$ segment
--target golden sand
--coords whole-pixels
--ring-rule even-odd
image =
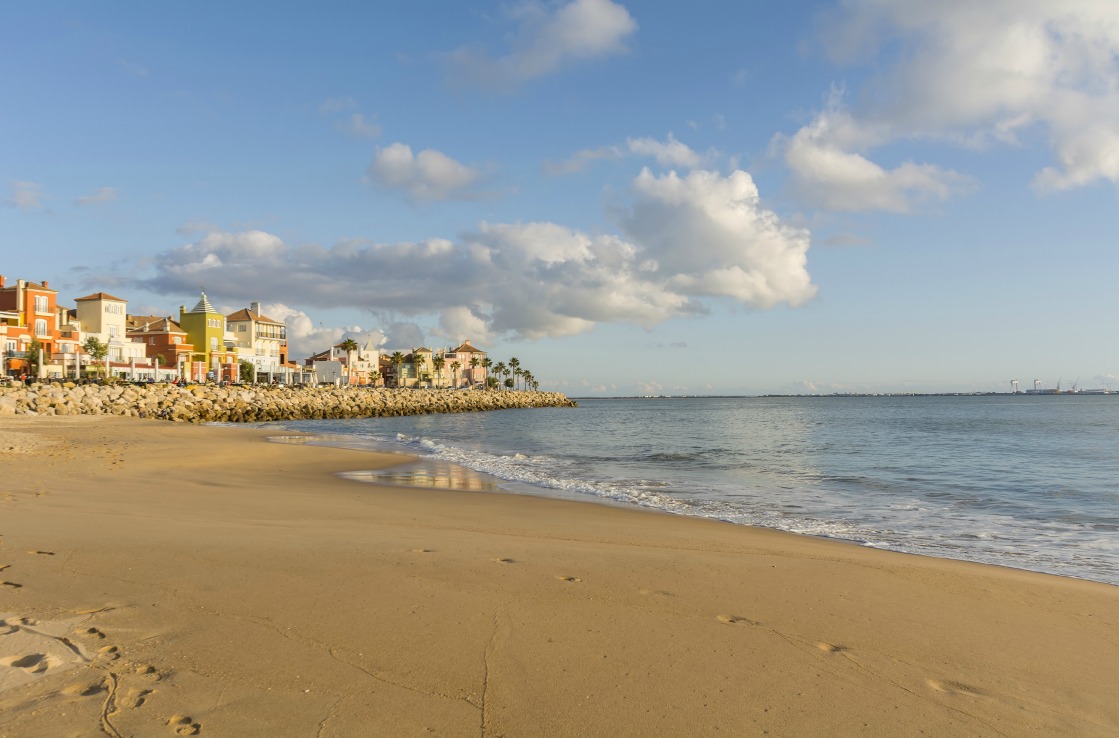
[[[401,463],[401,457],[313,445],[269,443],[260,429],[188,426],[125,418],[5,418],[0,428],[0,736],[542,736],[846,736],[1119,736],[1119,587],[986,566],[897,554],[782,533],[624,508],[472,490],[377,486],[361,473]]]

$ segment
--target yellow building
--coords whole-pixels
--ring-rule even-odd
[[[185,306],[181,306],[179,324],[186,333],[188,342],[193,345],[191,359],[183,374],[191,381],[236,381],[238,377],[238,362],[235,347],[236,341],[231,335],[227,336],[225,316],[214,308],[203,291],[199,301],[191,311],[186,311]]]

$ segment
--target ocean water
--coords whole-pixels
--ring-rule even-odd
[[[285,423],[285,427],[333,436],[336,442],[411,453],[430,461],[465,467],[488,475],[495,486],[513,492],[610,502],[851,541],[878,548],[987,563],[1119,584],[1119,396],[1009,396],[582,399],[579,408]],[[433,475],[419,471],[421,483]]]

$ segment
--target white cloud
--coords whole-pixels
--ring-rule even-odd
[[[807,270],[807,252],[811,241],[808,231],[783,224],[774,212],[762,208],[757,188],[749,174],[738,170],[724,177],[714,172],[699,170],[680,178],[675,172],[657,178],[646,168],[634,182],[636,201],[625,224],[627,234],[643,246],[642,257],[656,262],[655,274],[665,276],[670,287],[692,297],[726,296],[753,307],[768,308],[784,302],[795,307],[813,298],[817,291]]]
[[[650,137],[627,138],[624,146],[613,145],[581,150],[569,159],[561,163],[547,162],[544,167],[548,174],[569,174],[581,171],[594,161],[617,160],[629,155],[654,159],[660,165],[669,167],[696,168],[719,154],[713,150],[704,155],[699,154],[669,133],[663,142]]]
[[[908,213],[916,203],[930,200],[943,200],[972,186],[971,178],[932,165],[904,162],[890,171],[846,147],[857,147],[859,138],[865,140],[870,137],[852,121],[846,111],[834,107],[829,111],[820,113],[810,125],[802,128],[789,140],[783,142],[785,160],[790,169],[795,193],[816,207],[840,211],[883,210]]]
[[[541,3],[524,3],[513,8],[510,16],[518,25],[507,54],[493,59],[477,48],[462,48],[451,54],[451,71],[463,81],[493,88],[510,88],[526,81],[552,73],[574,62],[626,52],[625,39],[637,31],[637,23],[623,6],[610,0],[574,0],[553,10]]]
[[[786,157],[800,190],[847,209],[854,209],[856,195],[837,199],[834,193],[853,177],[866,196],[861,206],[896,209],[906,190],[940,196],[944,186],[953,189],[953,177],[932,165],[913,165],[904,170],[875,172],[857,159],[844,159],[836,154],[851,154],[865,160],[869,148],[900,140],[937,140],[967,146],[1020,145],[1020,133],[1032,129],[1046,134],[1056,162],[1037,173],[1033,184],[1043,190],[1072,188],[1103,180],[1119,185],[1119,6],[1109,0],[988,0],[980,3],[956,0],[932,3],[921,0],[846,0],[828,17],[822,40],[834,59],[850,63],[866,63],[888,71],[872,76],[854,98],[849,127],[874,140],[851,146],[830,135],[818,137],[820,120],[835,113],[826,111],[790,139],[799,145],[786,148]]]
[[[509,335],[527,338],[574,335],[601,323],[626,322],[650,327],[672,317],[701,314],[710,309],[705,298],[727,298],[749,307],[766,308],[782,303],[798,306],[816,294],[806,268],[809,233],[782,223],[776,214],[762,207],[752,179],[743,171],[726,176],[699,169],[682,178],[673,173],[658,178],[645,169],[634,181],[622,235],[585,232],[554,223],[484,223],[455,240],[431,239],[416,242],[378,243],[353,238],[330,247],[285,245],[277,236],[259,231],[208,233],[196,241],[155,256],[153,277],[135,282],[157,293],[190,293],[203,284],[211,297],[231,300],[260,299],[305,308],[359,308],[375,315],[438,319],[433,334],[454,342],[463,338],[485,341]],[[393,343],[402,338],[391,324],[387,331]],[[310,335],[311,326],[295,329]],[[255,296],[245,294],[248,283]]]
[[[382,131],[382,127],[373,120],[367,120],[363,113],[353,113],[343,120],[336,124],[336,127],[349,135],[360,138],[375,138],[381,135]]]
[[[46,196],[43,192],[42,185],[33,182],[19,181],[14,181],[9,184],[10,197],[4,200],[5,205],[27,211],[45,209],[44,200]]]
[[[384,148],[378,147],[373,160],[369,167],[369,175],[379,184],[387,189],[402,191],[412,199],[420,201],[458,199],[473,199],[480,196],[473,188],[480,176],[476,170],[461,163],[436,150],[426,149],[414,155],[410,147],[402,143],[395,143]]]
[[[697,167],[703,162],[703,158],[686,145],[677,140],[670,132],[665,142],[661,142],[651,138],[629,138],[626,142],[629,151],[638,155],[653,157],[661,166],[669,166],[691,168]]]
[[[114,187],[102,187],[92,194],[83,196],[76,198],[75,203],[80,206],[100,204],[112,201],[118,199],[118,194]]]
[[[185,236],[190,236],[198,234],[219,231],[220,227],[215,224],[203,220],[192,219],[183,224],[176,229],[176,233]]]
[[[619,159],[623,156],[623,152],[618,146],[605,146],[594,149],[585,149],[581,150],[564,162],[545,162],[544,167],[545,172],[549,174],[572,174],[582,171],[591,163],[597,161],[606,161]]]

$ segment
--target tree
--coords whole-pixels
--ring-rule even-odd
[[[489,371],[493,364],[492,360],[487,356],[481,360],[481,364],[484,370],[484,380],[487,387],[491,386],[489,382]]]
[[[41,343],[38,338],[33,338],[28,347],[26,354],[26,358],[28,365],[27,375],[39,378],[38,365],[43,352],[43,348]]]
[[[493,371],[495,378],[499,375],[505,374],[506,370],[506,366],[504,362],[499,362],[493,366]],[[498,379],[498,384],[500,381]]]
[[[470,358],[470,368],[475,369],[482,363],[478,356],[475,355]],[[473,370],[471,373],[470,384],[473,385],[476,381]]]
[[[532,373],[527,370],[523,370],[522,373],[525,389],[528,389],[530,386],[535,392],[535,379]]]
[[[390,363],[394,368],[394,383],[396,387],[400,387],[402,378],[402,367],[405,362],[405,356],[399,351],[395,351],[390,357]]]
[[[516,386],[515,378],[520,375],[519,366],[520,368],[520,360],[516,357],[512,357],[509,361],[509,366],[512,373],[514,377],[514,383],[513,387],[515,390]]]
[[[241,382],[247,382],[251,383],[255,381],[256,375],[256,366],[251,362],[244,359],[239,359],[239,378]]]
[[[432,361],[437,385],[442,387],[442,370],[445,365],[445,357],[441,355],[433,357]]]
[[[347,338],[338,345],[339,348],[346,352],[346,370],[347,376],[351,379],[347,383],[352,382],[353,370],[353,361],[352,354],[359,349],[358,343],[352,338]]]
[[[83,349],[90,358],[95,367],[98,374],[102,373],[103,367],[103,362],[108,354],[109,348],[107,344],[99,339],[95,336],[89,336],[82,345]]]
[[[451,368],[453,376],[453,386],[457,388],[458,386],[458,375],[461,365],[459,361],[455,361],[451,363]]]

